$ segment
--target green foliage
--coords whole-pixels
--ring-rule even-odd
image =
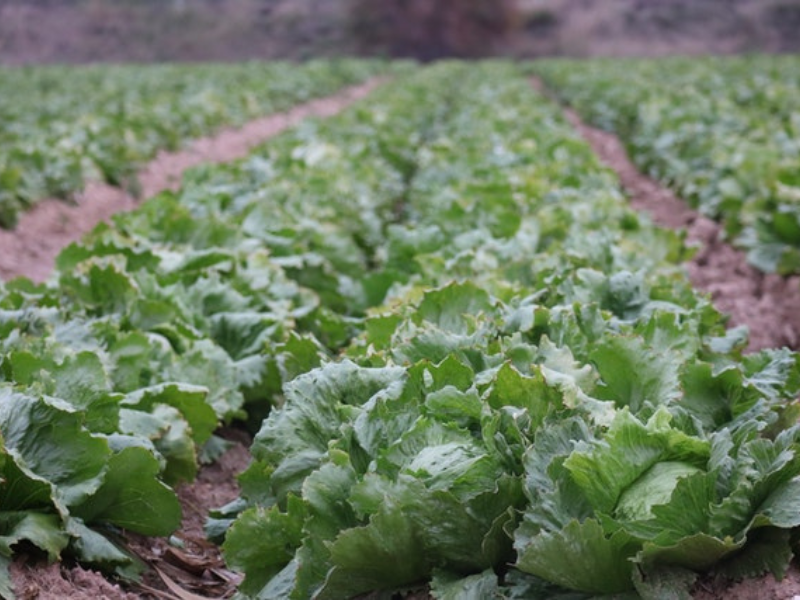
[[[681,598],[697,573],[718,567],[722,574],[783,573],[791,555],[790,532],[800,525],[800,431],[796,423],[800,357],[784,349],[741,357],[741,334],[726,334],[723,316],[690,289],[678,263],[687,255],[681,235],[660,231],[628,209],[616,181],[562,119],[559,108],[539,98],[513,65],[443,63],[402,77],[332,120],[307,122],[232,165],[198,168],[187,175],[181,192],[158,196],[63,252],[58,277],[40,287],[20,279],[0,286],[0,474],[0,560],[8,561],[20,539],[55,557],[65,552],[108,569],[124,570],[132,562],[104,536],[110,526],[161,535],[177,524],[176,498],[168,486],[194,476],[199,449],[217,424],[247,416],[256,430],[251,465],[240,477],[241,499],[214,512],[210,530],[222,544],[230,566],[244,571],[244,598],[343,598],[429,583],[439,597],[552,598],[604,594]]]
[[[592,123],[617,133],[628,147],[632,158],[642,170],[666,183],[701,212],[722,222],[730,239],[748,252],[749,262],[765,272],[800,273],[800,122],[797,117],[800,92],[800,70],[796,57],[752,56],[740,58],[682,58],[647,60],[540,61],[529,66]]]
[[[204,136],[224,126],[240,125],[250,119],[286,109],[297,103],[333,93],[345,85],[359,82],[388,68],[379,62],[341,60],[337,61],[313,61],[306,64],[267,63],[188,65],[1,68],[0,89],[4,99],[0,112],[0,227],[13,228],[20,212],[46,197],[68,198],[81,190],[88,179],[135,187],[134,175],[138,167],[162,149],[177,150],[187,140]]]

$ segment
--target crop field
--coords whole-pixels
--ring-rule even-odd
[[[800,61],[794,56],[758,56],[743,58],[682,58],[656,61],[650,60],[542,61],[533,67],[558,95],[574,106],[588,120],[623,137],[639,167],[677,190],[680,195],[705,214],[722,221],[732,242],[747,250],[752,264],[765,272],[800,273]]]
[[[81,189],[89,178],[121,184],[160,149],[175,150],[187,139],[200,137],[226,125],[239,125],[252,118],[285,109],[299,102],[331,93],[344,85],[363,80],[386,66],[371,61],[318,61],[299,66],[288,63],[244,63],[236,65],[77,67],[0,68],[0,227],[14,226],[20,212],[47,196],[68,197]]]
[[[188,554],[176,532],[187,507],[178,493],[230,450],[226,429],[249,439],[251,460],[238,476],[238,499],[207,511],[204,532],[232,575],[226,594],[259,599],[429,598],[466,599],[694,598],[699,583],[788,574],[800,525],[800,355],[785,347],[748,352],[746,332],[730,328],[708,295],[691,288],[684,265],[694,252],[683,232],[663,229],[632,209],[614,171],[603,165],[554,102],[534,90],[527,73],[536,71],[579,108],[628,139],[633,157],[715,218],[760,261],[765,251],[746,241],[784,228],[799,181],[790,178],[797,124],[797,79],[781,78],[800,63],[788,58],[777,62],[739,61],[669,62],[669,73],[704,82],[681,106],[644,89],[648,73],[666,73],[642,62],[617,100],[613,78],[624,72],[609,61],[590,76],[581,63],[444,62],[424,67],[376,62],[249,67],[255,88],[234,90],[227,111],[225,83],[198,126],[201,133],[381,74],[387,78],[371,95],[328,119],[311,119],[273,138],[239,162],[197,167],[186,173],[180,190],[157,195],[61,251],[50,279],[41,285],[23,277],[0,283],[0,596],[13,598],[20,564],[34,557],[97,569],[142,597],[149,593],[138,582],[159,568],[134,552],[134,539],[158,538]],[[145,104],[141,127],[104,120],[102,139],[123,140],[125,128],[153,142],[136,155],[113,155],[127,177],[159,148],[197,135],[179,124],[194,119],[172,87],[162,103]],[[699,136],[721,162],[757,157],[758,179],[704,169],[682,152],[693,138],[676,123],[675,108],[703,116],[711,134]],[[785,235],[773,269],[790,271],[795,244]],[[761,76],[774,82],[753,105],[740,100]],[[70,104],[45,118],[70,124],[79,107]],[[738,119],[762,125],[746,147]],[[65,162],[98,165],[84,146]],[[725,96],[728,73],[751,74]],[[771,155],[754,147],[778,140],[787,148]],[[56,74],[31,70],[27,86]],[[76,189],[92,171],[80,168],[72,181]],[[29,165],[14,182],[42,175]],[[176,582],[164,577],[169,593],[184,598]],[[715,89],[717,106],[699,105]],[[37,129],[20,116],[18,131]],[[674,129],[675,147],[660,138]],[[2,76],[27,81],[22,70]],[[263,103],[250,111],[247,96]],[[711,188],[729,194],[717,202]]]

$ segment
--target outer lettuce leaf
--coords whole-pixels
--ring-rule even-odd
[[[716,484],[717,480],[714,473],[706,473],[685,463],[677,463],[683,472],[673,472],[672,477],[661,476],[668,489],[660,489],[657,494],[650,495],[647,488],[648,478],[659,466],[674,467],[675,463],[659,462],[648,473],[627,490],[626,494],[635,490],[640,496],[640,502],[646,506],[646,515],[631,518],[623,514],[618,504],[616,513],[623,525],[629,532],[634,532],[641,538],[651,540],[660,545],[670,545],[676,541],[699,532],[709,531],[710,509],[717,500]]]
[[[262,469],[264,464],[272,465],[271,486],[278,498],[283,499],[290,492],[300,493],[303,479],[322,464],[330,442],[346,435],[341,425],[358,412],[358,408],[383,389],[395,385],[402,386],[403,370],[395,368],[366,369],[347,362],[338,364],[332,364],[297,378],[285,386],[285,405],[265,420],[254,441],[252,452],[256,461],[250,469]]]
[[[594,509],[606,513],[611,513],[616,506],[621,494],[656,463],[672,460],[691,463],[701,467],[706,465],[710,452],[710,445],[697,438],[692,438],[669,426],[670,416],[666,411],[660,411],[645,425],[626,411],[620,411],[603,441],[597,443],[592,450],[573,452],[564,464],[575,483],[579,486]]]
[[[116,569],[118,573],[124,575],[135,574],[143,570],[143,567],[136,558],[119,548],[100,532],[90,528],[80,519],[72,517],[67,520],[66,530],[70,537],[70,551],[80,560],[86,563],[97,566],[105,570],[111,570]]]
[[[603,528],[596,520],[589,519],[581,523],[573,521],[559,532],[543,532],[530,531],[523,525],[516,535],[518,554],[516,566],[526,572],[536,575],[566,588],[586,592],[610,594],[626,591],[632,587],[632,558],[636,555],[639,545],[629,534],[620,531],[608,537]]]
[[[796,489],[794,480],[800,473],[800,459],[797,448],[798,428],[782,432],[774,441],[761,438],[752,440],[730,451],[728,461],[719,461],[730,470],[723,481],[728,489],[721,503],[710,511],[710,526],[713,531],[728,536],[742,535],[752,525],[758,526],[758,518],[763,504],[766,524],[770,524],[770,515],[775,514],[779,526],[797,526],[797,517],[792,512],[795,505],[790,490]]]
[[[400,506],[389,504],[372,518],[369,525],[343,531],[329,547],[332,565],[323,586],[317,594],[319,598],[336,598],[349,597],[377,589],[389,590],[411,583],[423,581],[430,576],[430,566],[427,562],[423,544],[417,537],[417,529],[409,527],[409,518]]]
[[[165,481],[171,484],[193,480],[197,471],[197,460],[196,449],[191,437],[188,425],[179,411],[169,405],[156,405],[148,412],[124,409],[120,410],[120,431],[129,436],[130,441],[135,443],[136,439],[150,441],[164,463],[162,476]]]
[[[46,514],[24,511],[17,512],[0,512],[0,555],[11,558],[13,551],[13,546],[24,540],[31,543],[46,553],[50,562],[58,559],[69,541],[69,537],[62,527],[61,518],[55,514]]]
[[[682,538],[670,544],[661,545],[653,543],[645,543],[636,559],[647,565],[657,564],[661,565],[680,566],[701,571],[705,570],[741,549],[744,544],[744,540],[735,541],[729,537],[723,539],[704,533],[696,533]]]
[[[101,484],[111,452],[106,440],[91,434],[83,428],[81,415],[66,405],[56,406],[55,401],[25,395],[6,388],[0,388],[0,429],[2,433],[8,458],[13,461],[25,477],[48,484],[51,488],[52,499],[62,514],[67,514],[69,507],[79,504],[97,492]]]
[[[530,426],[533,431],[540,426],[549,412],[555,407],[560,408],[562,397],[557,390],[549,385],[540,370],[534,368],[531,376],[525,376],[509,363],[505,363],[499,370],[491,390],[485,400],[492,408],[515,407],[525,410],[531,421]]]
[[[356,526],[360,522],[351,503],[346,500],[351,494],[353,487],[357,481],[357,475],[350,464],[346,453],[334,452],[331,457],[333,462],[325,465],[306,480],[303,486],[303,496],[306,500],[309,517],[305,522],[303,542],[297,553],[295,563],[297,584],[294,590],[294,595],[299,597],[312,595],[320,588],[325,579],[330,568],[330,542],[336,538],[340,531]]]
[[[218,419],[213,409],[206,401],[209,391],[205,388],[183,383],[166,383],[146,388],[142,388],[133,393],[127,395],[122,404],[127,407],[146,412],[158,405],[167,405],[176,408],[189,425],[192,438],[197,445],[201,445],[209,439],[218,423]]]
[[[81,264],[79,268],[69,274],[63,274],[60,281],[62,293],[74,299],[78,303],[90,314],[97,316],[107,314],[124,312],[134,301],[139,293],[138,285],[126,271],[121,259],[117,257],[93,257]]]
[[[415,317],[418,323],[424,321],[434,324],[441,330],[458,334],[468,334],[472,332],[475,318],[483,312],[492,313],[495,309],[488,294],[484,291],[469,283],[463,284],[452,284],[443,288],[426,293],[422,301],[419,305]]]
[[[440,572],[435,574],[431,583],[431,595],[440,600],[485,600],[503,598],[499,588],[497,575],[490,570],[482,573],[466,577]]]
[[[768,527],[752,532],[749,536],[745,547],[724,562],[715,569],[720,576],[733,580],[738,580],[744,578],[758,577],[769,571],[779,581],[784,579],[794,555],[790,541],[791,535],[791,530]]]
[[[459,572],[475,572],[510,559],[512,550],[505,529],[515,521],[511,506],[518,504],[518,484],[512,480],[501,480],[496,489],[485,491],[467,503],[451,493],[429,489],[421,482],[409,477],[401,477],[396,484],[372,482],[367,479],[354,492],[358,509],[375,508],[368,525],[343,531],[329,546],[332,566],[319,597],[344,597],[375,589],[388,590],[426,580],[436,565]],[[479,482],[475,490],[486,489]],[[364,494],[371,497],[365,502]]]
[[[113,455],[108,462],[108,467],[102,484],[92,496],[74,508],[73,513],[88,523],[109,523],[144,535],[157,536],[167,536],[180,526],[181,514],[180,504],[174,492],[159,480],[160,466],[154,455],[145,449],[137,447],[128,447]]]
[[[4,452],[0,456],[0,463],[2,463],[2,485],[0,485],[0,506],[9,511],[37,510],[47,512],[53,509],[52,488],[49,482],[31,478],[23,472],[13,459]]]
[[[269,509],[252,508],[242,514],[228,532],[224,548],[226,559],[232,567],[241,569],[247,574],[241,586],[241,592],[254,596],[291,561],[295,551],[301,544],[303,523],[305,519],[305,509],[303,503],[294,496],[289,496],[287,503],[287,511],[283,512],[276,506]]]
[[[185,382],[206,387],[210,392],[207,401],[213,408],[219,419],[228,420],[236,416],[241,416],[244,399],[240,387],[239,376],[234,362],[224,350],[209,340],[202,340],[195,343],[189,351],[181,355],[166,375],[167,381]]]
[[[111,433],[117,429],[120,395],[112,393],[109,377],[100,357],[95,352],[83,351],[73,355],[67,355],[58,363],[50,353],[34,354],[25,350],[11,352],[8,356],[9,371],[10,378],[18,384],[35,388],[48,395],[56,397],[68,403],[85,414],[86,425],[91,431],[99,433]]]
[[[592,433],[586,423],[578,417],[574,416],[545,426],[537,430],[534,442],[527,450],[523,458],[525,473],[525,492],[530,502],[522,518],[536,527],[544,529],[561,529],[574,520],[582,520],[592,515],[592,508],[564,466],[564,461],[581,442],[592,439]]]
[[[628,406],[635,414],[646,406],[655,407],[669,403],[680,397],[679,380],[679,370],[683,361],[678,356],[662,347],[657,351],[650,348],[637,338],[610,338],[599,345],[590,356],[604,382],[599,391],[600,398],[614,401],[617,406]]]

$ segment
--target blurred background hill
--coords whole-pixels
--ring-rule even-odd
[[[305,58],[314,56],[365,55],[407,56],[425,60],[451,56],[471,57],[498,54],[521,56],[562,55],[645,55],[800,51],[800,0],[0,0],[0,64],[19,64],[60,62],[214,60]]]

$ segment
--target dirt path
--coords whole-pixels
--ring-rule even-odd
[[[730,315],[729,326],[748,325],[750,332],[749,351],[786,346],[797,350],[800,346],[800,277],[784,277],[759,271],[747,263],[745,254],[726,243],[720,225],[693,210],[670,190],[640,172],[630,159],[624,146],[615,135],[586,124],[572,108],[564,108],[566,117],[592,147],[603,163],[616,171],[633,207],[649,214],[658,225],[675,229],[686,229],[688,241],[700,245],[700,250],[686,266],[692,284],[697,289],[710,294],[715,306],[721,311]],[[534,79],[533,84],[538,91],[550,95],[540,80]]]
[[[106,220],[115,213],[131,209],[137,205],[138,199],[124,190],[104,183],[90,182],[72,205],[56,199],[43,200],[22,216],[18,225],[13,231],[0,230],[0,279],[7,280],[19,276],[25,276],[38,282],[44,281],[53,271],[55,258],[63,247],[79,239],[101,221]],[[363,84],[348,88],[335,95],[301,104],[286,112],[267,116],[250,122],[238,129],[224,129],[213,136],[194,140],[186,149],[176,152],[162,152],[139,172],[138,179],[142,198],[148,198],[161,191],[178,189],[184,170],[205,163],[224,163],[246,156],[252,148],[309,117],[329,117],[339,112],[357,100],[366,96],[381,83],[381,79],[373,79]]]

